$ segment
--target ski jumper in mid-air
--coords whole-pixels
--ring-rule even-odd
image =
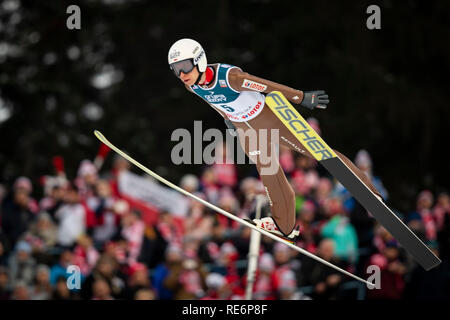
[[[181,39],[174,43],[169,50],[168,59],[170,67],[175,74],[185,85],[188,90],[196,94],[222,115],[228,127],[236,130],[241,145],[247,156],[255,163],[270,202],[271,210],[271,216],[252,220],[257,226],[284,238],[292,241],[300,234],[295,224],[296,220],[295,205],[295,194],[279,163],[276,170],[263,170],[274,164],[263,157],[262,148],[268,148],[268,157],[272,158],[277,149],[274,144],[286,146],[295,151],[306,156],[313,158],[310,152],[295,137],[289,130],[265,104],[265,94],[275,91],[279,91],[291,102],[310,109],[318,108],[325,109],[329,101],[324,91],[303,92],[277,83],[254,76],[242,71],[239,67],[226,64],[207,64],[206,54],[201,45],[192,39]],[[381,194],[373,185],[368,177],[361,171],[344,155],[334,150],[340,159],[382,200]],[[258,132],[262,129],[266,129],[266,135],[253,135],[257,139],[256,143],[250,143],[249,130]],[[278,135],[272,135],[272,129],[278,129]]]

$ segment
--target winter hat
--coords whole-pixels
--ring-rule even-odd
[[[50,269],[47,265],[43,264],[41,264],[37,266],[36,270],[36,274],[37,274],[43,271],[47,273],[48,274],[50,274]]]
[[[287,270],[281,274],[280,285],[279,289],[282,290],[295,290],[297,286],[297,283],[295,275],[293,271],[291,270]]]
[[[274,270],[275,266],[274,260],[272,255],[268,253],[265,253],[261,255],[259,262],[259,267],[261,271],[263,271],[270,272]]]
[[[16,246],[16,252],[23,251],[27,253],[30,253],[32,251],[32,247],[31,246],[28,242],[24,241],[19,241]]]
[[[360,166],[367,167],[372,167],[372,161],[370,155],[365,149],[362,149],[358,151],[355,158],[355,163],[357,167],[362,167]]]
[[[37,216],[38,221],[48,221],[46,222],[52,221],[51,217],[49,213],[45,211],[41,211],[38,216],[38,218]]]
[[[26,177],[22,176],[18,178],[15,181],[13,186],[14,190],[17,190],[18,188],[22,188],[26,190],[27,192],[31,193],[32,191],[32,185],[30,179]]]
[[[385,256],[381,254],[378,253],[373,255],[370,258],[370,265],[374,265],[379,267],[382,270],[386,268],[387,266],[387,260]]]
[[[228,206],[232,208],[231,209],[232,211],[237,210],[238,206],[238,202],[234,195],[226,193],[219,198],[219,206],[222,207]]]
[[[237,260],[237,259],[239,255],[237,250],[233,244],[229,242],[226,242],[221,246],[220,251],[220,255],[222,256],[226,256],[230,258],[230,260],[234,261]]]
[[[426,199],[430,201],[432,203],[434,198],[432,192],[429,190],[424,190],[419,193],[418,198],[419,201],[422,200]]]
[[[135,263],[131,265],[129,269],[129,276],[133,276],[136,272],[141,271],[147,271],[147,268],[144,264],[140,263]]]
[[[273,250],[274,253],[279,252],[287,252],[289,251],[289,247],[282,243],[278,242],[274,245]]]
[[[183,176],[180,182],[180,186],[183,188],[187,187],[194,190],[197,190],[199,186],[199,180],[195,175],[191,174],[187,174]]]
[[[84,177],[88,175],[97,175],[97,169],[93,163],[89,160],[85,159],[80,164],[77,175],[81,177]]]
[[[179,245],[175,244],[171,243],[173,244],[168,245],[165,251],[165,254],[166,256],[172,253],[175,253],[179,255],[182,255],[183,252],[181,247]]]
[[[218,273],[213,273],[215,272],[208,274],[206,278],[206,284],[209,289],[217,290],[218,289],[223,286],[226,282],[225,277]]]

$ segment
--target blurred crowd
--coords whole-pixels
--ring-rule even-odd
[[[99,166],[88,160],[81,161],[76,179],[68,180],[61,168],[61,159],[55,159],[55,174],[42,179],[43,192],[34,189],[29,177],[18,177],[12,185],[0,185],[0,299],[64,300],[77,299],[109,300],[118,299],[244,299],[251,230],[213,211],[191,198],[187,215],[176,215],[160,207],[154,224],[146,222],[141,212],[122,196],[118,187],[118,178],[121,172],[130,170],[129,162],[117,156],[111,168],[99,170]],[[280,163],[296,193],[296,214],[301,233],[297,245],[324,259],[364,278],[368,278],[367,267],[375,264],[381,271],[381,290],[363,289],[365,299],[450,299],[450,270],[449,266],[450,200],[448,193],[434,194],[427,190],[420,192],[411,202],[413,210],[405,213],[395,212],[443,261],[439,267],[427,272],[417,265],[388,232],[336,181],[314,160],[281,148]],[[261,300],[282,299],[354,299],[353,280],[269,238],[262,236],[255,281],[253,285],[253,298]],[[270,208],[256,170],[241,178],[235,165],[223,161],[204,168],[200,175],[187,174],[179,182],[180,187],[241,218],[254,218],[258,200],[262,202],[262,216],[270,214]],[[354,163],[369,176],[388,202],[388,193],[381,180],[374,175],[371,157],[367,151],[359,150]],[[80,287],[70,285],[73,273],[69,266],[75,266],[80,275]],[[224,146],[217,155],[226,159],[228,150]]]

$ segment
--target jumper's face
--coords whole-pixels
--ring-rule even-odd
[[[192,69],[189,73],[185,73],[181,71],[179,77],[182,82],[187,85],[190,86],[194,85],[199,75],[199,71],[196,68]]]
[[[190,86],[194,85],[200,73],[199,73],[198,69],[194,64],[192,60],[193,59],[186,59],[184,60],[178,61],[171,64],[170,67],[171,69],[177,77],[179,77],[182,82],[187,85]]]

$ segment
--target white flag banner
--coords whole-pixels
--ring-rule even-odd
[[[127,171],[122,171],[118,177],[118,185],[120,193],[138,200],[150,203],[162,210],[166,210],[171,213],[178,216],[185,216],[187,213],[189,205],[189,201],[181,194],[172,189],[162,186],[154,181],[151,180]]]

